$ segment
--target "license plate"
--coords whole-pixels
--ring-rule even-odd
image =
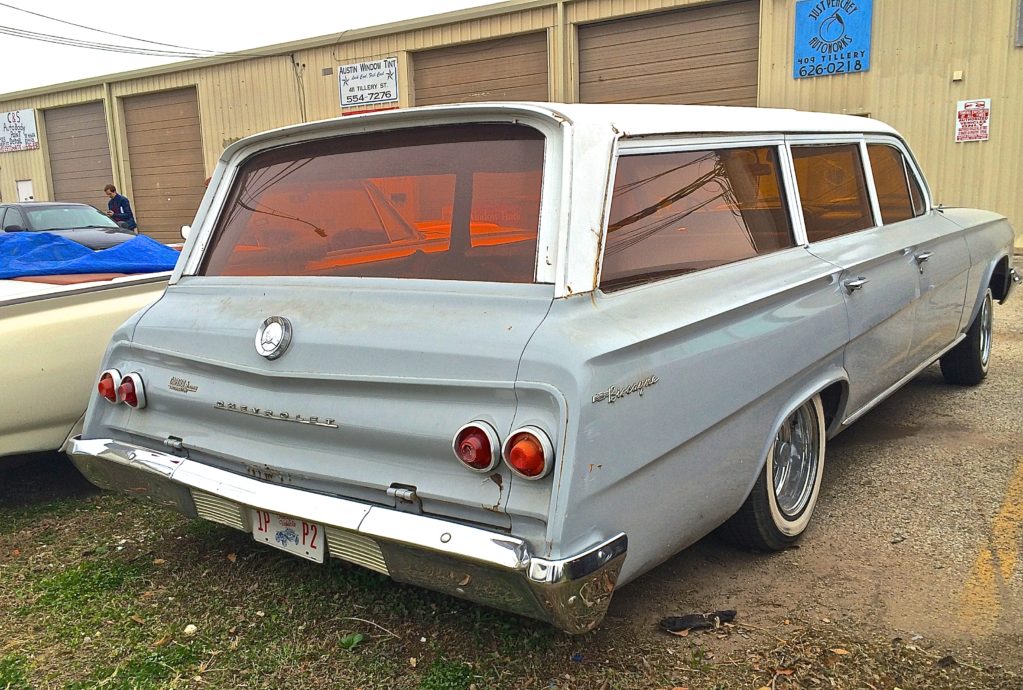
[[[252,513],[253,535],[255,540],[319,563],[323,563],[325,558],[325,535],[323,526],[317,523],[309,522],[296,518],[253,508]]]

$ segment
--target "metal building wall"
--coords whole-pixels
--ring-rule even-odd
[[[11,152],[0,154],[0,200],[6,202],[17,201],[16,180],[29,179],[33,181],[33,189],[36,200],[53,199],[49,176],[49,165],[46,154],[45,133],[45,124],[41,109],[49,107],[57,107],[99,100],[104,96],[102,84],[88,87],[50,93],[0,102],[0,112],[5,112],[23,109],[35,109],[37,129],[42,145],[38,150]]]
[[[936,202],[985,208],[1007,215],[1017,231],[1017,248],[1023,248],[1023,198],[1018,189],[1023,157],[1023,47],[1015,47],[1017,0],[922,0],[874,1],[871,67],[866,73],[795,80],[792,76],[795,13],[794,3],[761,0],[760,105],[868,115],[893,125],[905,135],[924,169]],[[956,101],[991,97],[990,141],[954,143]],[[952,81],[955,70],[963,71],[962,81]]]

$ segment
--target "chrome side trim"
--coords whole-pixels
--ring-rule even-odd
[[[250,532],[249,508],[258,508],[322,524],[327,531],[327,544],[331,555],[389,575],[393,579],[418,585],[549,622],[570,633],[582,633],[595,627],[604,617],[627,552],[627,536],[622,533],[568,558],[548,559],[532,555],[528,544],[520,538],[450,521],[273,484],[176,456],[109,439],[75,439],[71,441],[69,456],[85,477],[102,488],[121,490],[158,501],[192,517],[201,517]]]
[[[965,333],[961,333],[952,343],[918,366],[902,378],[859,409],[844,419],[841,424],[843,428],[850,425],[916,376],[935,362],[961,342],[965,337]]]

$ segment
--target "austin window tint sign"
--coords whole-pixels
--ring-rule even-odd
[[[796,3],[795,38],[793,73],[795,79],[869,71],[872,18],[872,0],[801,0]]]

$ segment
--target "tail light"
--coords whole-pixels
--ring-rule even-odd
[[[474,421],[465,425],[458,430],[453,440],[452,448],[457,459],[466,467],[477,472],[488,472],[496,466],[500,458],[497,450],[500,445],[496,431],[489,423],[481,421]]]
[[[101,373],[97,387],[99,394],[110,403],[118,403],[118,389],[122,381],[122,377],[119,371],[115,369],[108,369]]]
[[[140,375],[133,372],[124,377],[120,385],[117,389],[117,396],[119,400],[134,408],[144,408],[146,405],[146,399],[143,381]]]
[[[504,443],[503,454],[505,462],[514,473],[526,479],[537,480],[547,475],[553,467],[554,458],[553,445],[545,432],[535,426],[527,426],[514,431]]]

